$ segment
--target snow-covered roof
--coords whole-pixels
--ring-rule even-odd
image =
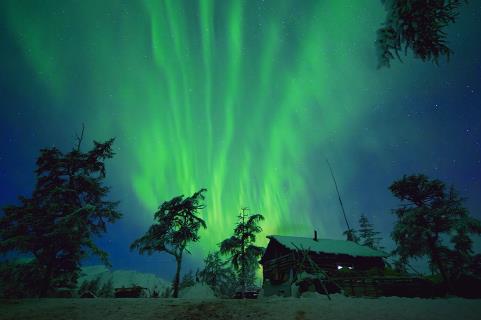
[[[291,250],[303,249],[318,253],[339,254],[344,254],[352,256],[371,257],[386,257],[389,255],[383,251],[375,250],[367,246],[363,246],[351,241],[328,239],[319,239],[315,240],[312,238],[299,237],[287,236],[271,235],[266,237],[275,240],[283,246]]]

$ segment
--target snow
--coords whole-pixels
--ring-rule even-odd
[[[285,247],[291,250],[303,249],[312,251],[317,253],[340,254],[344,254],[352,256],[371,257],[386,257],[389,255],[382,251],[372,249],[366,246],[359,245],[351,241],[328,239],[318,239],[317,241],[312,238],[297,237],[287,236],[271,235],[266,237],[275,240]]]
[[[208,285],[200,283],[196,283],[194,286],[188,287],[184,289],[179,292],[179,296],[180,298],[189,299],[212,299],[216,298],[214,292]]]
[[[325,279],[325,276],[320,274],[316,274],[316,275],[305,272],[302,272],[297,275],[297,280],[295,281],[296,283],[303,282],[301,281],[312,279],[310,280],[321,279]]]
[[[245,319],[269,320],[306,319],[340,320],[347,319],[365,320],[386,319],[394,320],[417,319],[450,319],[477,320],[481,311],[481,299],[473,300],[457,298],[432,299],[385,297],[376,299],[368,298],[355,298],[345,297],[339,294],[331,295],[332,300],[328,300],[326,296],[315,294],[304,294],[302,298],[288,298],[272,297],[254,300],[226,299],[154,299],[150,298],[128,299],[44,299],[0,300],[0,319],[34,319],[45,320],[49,319],[106,320],[139,320],[162,319],[166,320],[181,319],[195,319],[199,320],[222,319],[236,320]]]
[[[321,298],[323,299],[327,299],[327,296],[320,294],[317,292],[306,291],[305,293],[304,291],[300,297],[300,298],[305,299],[305,298],[310,299],[317,299]]]
[[[151,292],[155,290],[160,293],[171,284],[153,274],[144,273],[128,270],[121,270],[111,271],[103,265],[97,265],[95,266],[91,266],[83,267],[79,278],[78,285],[80,285],[85,280],[89,281],[100,277],[100,285],[101,285],[111,280],[114,288],[129,287],[136,285],[146,288]]]
[[[298,298],[300,295],[299,286],[297,284],[293,283],[292,285],[291,283],[291,296],[295,298]]]

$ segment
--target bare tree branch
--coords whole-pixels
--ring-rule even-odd
[[[81,134],[80,136],[76,134],[77,146],[77,151],[80,151],[80,149],[83,138],[85,126],[83,122],[82,124],[82,129]]]

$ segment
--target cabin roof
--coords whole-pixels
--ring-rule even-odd
[[[319,239],[315,240],[312,238],[298,237],[288,236],[270,235],[266,237],[271,240],[275,240],[280,244],[290,250],[302,249],[317,253],[338,254],[344,254],[352,256],[369,257],[388,257],[387,253],[354,243],[356,242],[343,240],[325,239]]]

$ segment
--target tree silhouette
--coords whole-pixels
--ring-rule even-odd
[[[192,270],[189,270],[189,271],[185,273],[180,281],[179,286],[179,291],[195,285],[196,283],[196,281],[194,273]]]
[[[343,235],[345,235],[347,241],[351,241],[357,243],[359,243],[360,240],[355,229],[348,229],[343,232]]]
[[[155,222],[141,238],[134,241],[131,245],[131,250],[137,249],[141,254],[146,253],[150,255],[154,252],[165,252],[175,257],[176,261],[176,271],[173,283],[173,297],[177,299],[179,290],[179,280],[184,250],[190,253],[186,248],[190,242],[196,242],[200,239],[198,234],[200,227],[206,228],[206,222],[195,214],[206,206],[200,203],[204,198],[203,194],[208,189],[202,189],[190,196],[184,199],[183,195],[175,197],[168,201],[163,202],[159,209],[154,215]]]
[[[393,231],[392,236],[397,245],[395,252],[400,256],[401,261],[405,261],[411,257],[427,256],[431,265],[439,271],[447,288],[449,289],[451,280],[470,265],[472,260],[472,242],[469,233],[481,234],[481,222],[469,216],[468,210],[463,207],[463,200],[452,187],[447,191],[444,183],[435,179],[431,180],[423,174],[406,176],[390,185],[390,191],[401,200],[401,206],[394,211],[398,219]],[[455,249],[450,249],[442,240],[448,236]]]
[[[468,1],[456,0],[439,0],[435,1],[417,0],[382,0],[387,13],[386,19],[383,27],[378,30],[376,43],[378,51],[379,67],[390,67],[390,61],[396,57],[401,60],[399,52],[411,49],[415,57],[425,61],[432,61],[438,65],[440,56],[445,56],[448,60],[453,51],[446,45],[446,34],[445,30],[448,25],[455,22],[459,13],[459,9],[462,3]]]
[[[380,232],[375,231],[373,225],[369,221],[366,215],[362,214],[359,220],[359,244],[364,245],[376,250],[382,250],[380,243],[381,238],[376,236],[380,234]]]
[[[199,274],[202,281],[209,285],[213,287],[217,287],[222,280],[226,273],[229,268],[228,267],[229,261],[223,261],[220,256],[220,252],[215,252],[213,253],[209,253],[204,260],[204,267]]]
[[[221,259],[220,252],[215,252],[213,253],[209,253],[204,260],[204,267],[199,273],[200,279],[205,283],[216,290],[220,291],[221,294],[229,296],[231,294],[233,294],[237,285],[237,281],[235,273],[229,265],[229,261],[225,261]]]
[[[78,137],[77,147],[65,154],[55,147],[42,149],[36,163],[36,185],[31,197],[19,197],[20,204],[3,207],[5,215],[0,218],[0,252],[14,251],[31,254],[34,258],[32,265],[37,280],[30,284],[36,288],[37,295],[44,296],[59,287],[75,287],[80,267],[80,261],[89,251],[99,256],[104,263],[108,264],[107,254],[94,244],[92,237],[105,233],[107,223],[112,223],[122,216],[115,208],[118,203],[105,200],[110,189],[102,184],[106,176],[105,160],[113,157],[112,146],[114,139],[101,143],[94,141],[94,148],[87,152],[80,151],[82,137]]]
[[[257,259],[263,254],[264,248],[255,245],[256,238],[256,234],[262,231],[262,228],[257,224],[265,218],[260,214],[255,214],[248,216],[247,212],[248,208],[243,208],[239,216],[239,220],[234,229],[234,235],[227,239],[221,242],[220,247],[221,254],[228,255],[232,258],[232,265],[238,273],[242,292],[242,298],[244,298],[246,290],[246,286],[252,284],[254,280],[255,274],[253,271],[258,267],[258,263]]]

